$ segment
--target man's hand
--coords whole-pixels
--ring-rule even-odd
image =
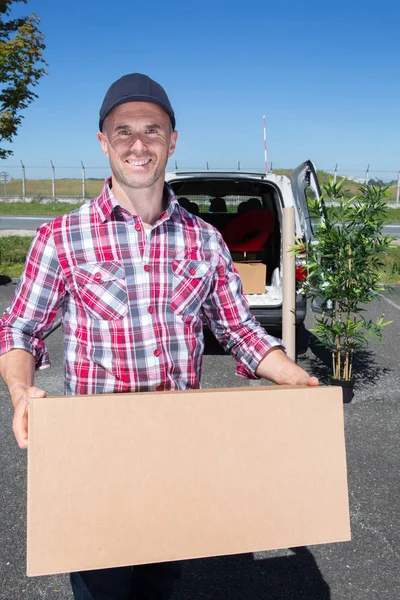
[[[28,400],[32,397],[46,397],[46,392],[38,387],[33,386],[28,388],[15,389],[12,394],[12,399],[14,407],[14,414],[12,426],[13,432],[18,445],[22,449],[26,449],[28,446]]]
[[[300,367],[285,355],[280,347],[270,349],[261,361],[256,371],[256,375],[267,379],[277,384],[317,386],[319,385],[318,379],[309,375],[305,370]]]

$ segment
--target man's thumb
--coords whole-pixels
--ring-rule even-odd
[[[38,398],[42,397],[42,398],[46,396],[46,392],[40,388],[39,388],[35,386],[31,386],[27,391],[28,398],[30,397],[34,398]]]

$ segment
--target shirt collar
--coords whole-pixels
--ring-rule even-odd
[[[94,203],[100,218],[101,222],[105,222],[111,215],[114,209],[121,206],[116,199],[111,188],[111,176],[105,180],[102,191],[99,196],[95,198]],[[175,195],[171,187],[166,183],[164,183],[164,197],[167,201],[167,208],[160,216],[160,220],[164,220],[169,219],[177,206],[179,206]]]

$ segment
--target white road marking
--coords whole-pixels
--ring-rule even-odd
[[[398,305],[394,302],[388,298],[381,294],[378,294],[378,295],[392,306],[398,310],[400,310],[400,306]]]

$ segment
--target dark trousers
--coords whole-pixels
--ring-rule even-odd
[[[167,600],[171,597],[175,581],[180,578],[181,563],[176,562],[160,563],[108,569],[104,569],[71,573],[70,578],[75,600]]]

